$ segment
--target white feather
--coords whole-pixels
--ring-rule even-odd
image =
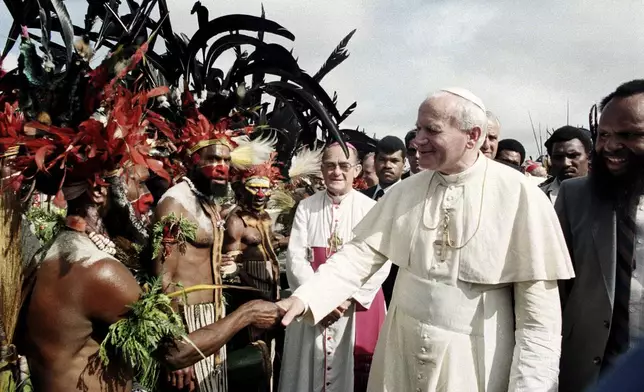
[[[322,176],[321,169],[322,158],[323,152],[323,148],[311,150],[307,148],[301,148],[292,159],[290,168],[288,174],[292,182],[302,178],[314,176],[320,177]]]
[[[239,146],[231,152],[231,161],[234,167],[238,169],[246,169],[252,166],[260,164],[269,160],[274,151],[274,148],[277,140],[276,137],[258,138],[251,141],[248,136],[244,135],[245,136],[236,137],[232,140]]]

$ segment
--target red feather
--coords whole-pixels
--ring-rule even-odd
[[[47,171],[44,164],[45,162],[46,156],[55,150],[55,146],[53,145],[44,145],[37,150],[34,158],[37,168],[42,171]]]

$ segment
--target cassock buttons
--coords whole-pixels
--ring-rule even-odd
[[[609,328],[610,326],[610,325],[609,321],[605,320],[604,319],[603,324],[605,328]]]
[[[427,349],[425,347],[421,347],[421,349],[420,349],[422,353],[426,353]]]
[[[593,363],[596,365],[600,365],[601,363],[601,359],[600,357],[596,357],[593,359]]]

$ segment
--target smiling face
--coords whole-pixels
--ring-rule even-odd
[[[448,96],[437,96],[429,99],[422,103],[418,111],[417,125],[418,133],[414,142],[417,147],[420,167],[448,174],[457,173],[467,167],[467,161],[475,161],[478,151],[474,151],[478,139],[481,135],[481,129],[477,127],[465,132],[459,128],[455,117],[460,111],[457,98]]]
[[[264,210],[271,196],[271,184],[270,179],[263,177],[251,177],[244,182],[243,197],[244,206],[250,210],[260,212]]]
[[[350,153],[348,159],[345,155],[340,145],[333,145],[325,149],[322,159],[322,172],[325,184],[328,192],[333,195],[340,196],[349,192],[352,188],[355,177],[360,173],[361,167],[357,162],[357,154],[355,150],[350,148],[349,151]]]
[[[589,158],[582,142],[578,139],[570,139],[572,140],[557,142],[552,145],[552,153],[550,157],[552,172],[560,181],[586,175],[588,171]]]
[[[595,155],[592,162],[593,177],[598,185],[598,190],[605,188],[610,188],[616,193],[625,193],[631,196],[644,192],[644,132],[644,94],[638,94],[625,98],[615,97],[603,109],[599,122],[597,139],[595,145]]]

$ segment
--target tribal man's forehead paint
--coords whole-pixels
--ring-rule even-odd
[[[271,183],[269,179],[265,177],[252,177],[248,179],[247,179],[244,184],[247,188],[271,188]]]

